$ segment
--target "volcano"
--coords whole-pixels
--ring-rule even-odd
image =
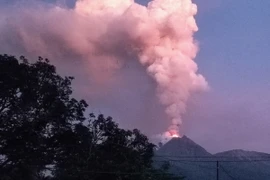
[[[156,166],[160,166],[166,162],[170,164],[170,168],[169,171],[175,175],[184,176],[186,180],[213,180],[217,179],[217,160],[219,163],[218,170],[219,176],[219,180],[230,180],[234,179],[243,180],[270,180],[270,154],[253,151],[247,151],[239,149],[237,150],[232,150],[215,154],[212,154],[208,152],[202,147],[186,136],[181,137],[183,138],[173,138],[165,144],[158,149],[155,153],[154,161]]]
[[[173,138],[159,149],[158,152],[159,155],[164,156],[169,156],[173,157],[174,156],[178,156],[185,157],[189,156],[193,157],[210,156],[212,155],[204,149],[204,148],[197,144],[186,136],[181,137],[183,138]]]

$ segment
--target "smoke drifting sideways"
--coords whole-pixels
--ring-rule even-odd
[[[197,73],[198,69],[197,65],[194,61],[198,50],[197,44],[192,35],[198,30],[194,17],[197,12],[197,6],[189,0],[153,0],[146,6],[139,5],[132,0],[79,0],[72,9],[54,5],[34,2],[30,3],[18,3],[6,8],[1,8],[0,15],[0,39],[2,52],[9,52],[15,47],[19,53],[27,52],[28,54],[45,56],[51,59],[62,58],[68,56],[81,61],[95,83],[101,84],[113,77],[115,73],[123,69],[127,61],[138,61],[148,74],[156,82],[156,94],[161,104],[164,105],[167,118],[171,122],[166,132],[157,136],[162,139],[180,136],[179,129],[182,123],[182,116],[186,110],[186,104],[191,94],[195,92],[204,91],[208,89],[208,84],[203,76]]]

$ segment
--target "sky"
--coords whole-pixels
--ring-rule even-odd
[[[199,11],[196,19],[199,29],[196,38],[200,44],[200,51],[196,59],[199,65],[200,71],[207,79],[211,87],[211,91],[203,95],[197,104],[193,104],[196,108],[196,110],[188,111],[186,123],[187,134],[193,139],[198,142],[211,152],[215,152],[235,148],[240,148],[251,150],[270,152],[270,145],[268,142],[270,138],[270,115],[269,111],[270,105],[270,82],[268,77],[270,77],[270,33],[270,25],[268,22],[270,18],[270,13],[268,9],[270,6],[270,1],[264,0],[259,1],[231,0],[196,0],[195,2],[198,6]]]
[[[209,92],[200,93],[195,95],[189,100],[186,113],[183,118],[184,122],[181,129],[182,133],[186,135],[212,153],[233,149],[240,149],[260,151],[270,153],[270,146],[269,142],[270,136],[270,81],[268,77],[270,77],[270,23],[268,23],[270,18],[270,1],[266,0],[255,1],[237,0],[195,0],[193,1],[198,7],[198,13],[196,19],[199,30],[195,35],[195,39],[198,41],[200,50],[195,60],[198,63],[199,71],[205,77],[209,84],[210,88]],[[85,81],[87,74],[80,72],[75,72],[75,78],[77,76],[74,86],[76,96],[88,100],[91,110],[111,115],[117,120],[122,127],[127,128],[138,128],[150,136],[166,129],[167,124],[163,121],[157,121],[156,119],[165,119],[162,106],[160,105],[152,92],[155,90],[153,86],[154,82],[148,77],[142,68],[138,67],[136,71],[131,68],[124,69],[123,72],[126,76],[117,75],[126,83],[118,84],[117,88],[109,88],[109,92],[93,98],[86,95],[82,88],[89,85]],[[61,72],[68,72],[72,71],[72,67],[59,67]],[[11,1],[5,0],[1,0],[0,5],[2,8],[8,5]],[[67,3],[70,7],[74,5],[74,0],[68,0]],[[147,1],[139,0],[136,2],[146,5]],[[131,63],[127,66],[139,66],[135,63]],[[54,3],[56,2],[52,0],[46,0]]]

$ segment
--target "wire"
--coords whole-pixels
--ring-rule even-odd
[[[80,173],[85,173],[100,174],[113,174],[128,175],[140,175],[144,173],[141,172],[132,172],[134,173],[130,172],[113,172],[99,171],[83,171]],[[151,173],[149,174],[159,175],[166,174],[170,174],[172,173],[168,173],[164,172],[165,173]]]
[[[207,169],[214,170],[217,168],[212,167],[214,168],[204,166],[202,165],[192,163],[180,162],[179,163],[183,164],[196,166],[202,168]]]
[[[221,168],[225,174],[231,178],[233,180],[238,180],[235,178],[227,172],[223,166],[219,165],[220,168],[221,166]]]
[[[181,160],[177,159],[179,160],[173,159],[168,159],[166,160],[154,160],[152,161],[161,162],[169,162],[167,161],[172,162],[217,162],[215,161],[224,162],[270,162],[270,159],[261,159],[245,160],[222,160],[218,159],[206,160],[195,160],[183,159]]]
[[[208,158],[210,159],[213,158],[211,159],[216,158],[214,159],[221,158],[234,158],[231,156],[213,156],[215,155],[211,156],[179,156],[163,155],[155,155],[155,157],[166,157],[177,158],[181,158],[185,159],[190,158],[200,158],[204,159],[202,158]],[[270,158],[270,155],[266,155],[262,156],[244,156],[242,157],[249,158]]]

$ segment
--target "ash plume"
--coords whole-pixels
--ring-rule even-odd
[[[149,76],[153,78],[156,83],[156,94],[161,104],[164,105],[166,114],[171,123],[166,132],[160,135],[162,138],[175,136],[179,136],[179,127],[182,123],[182,116],[185,112],[188,99],[193,92],[207,90],[208,85],[204,77],[197,73],[198,69],[194,59],[198,50],[197,44],[192,35],[198,30],[194,17],[197,12],[197,6],[189,0],[154,0],[149,3],[147,7],[138,4],[131,0],[78,0],[74,8],[70,9],[61,6],[44,4],[35,2],[29,3],[19,3],[11,5],[9,8],[0,8],[0,48],[1,52],[12,52],[15,46],[19,54],[25,52],[28,54],[46,56],[52,59],[67,57],[74,57],[74,59],[82,62],[84,67],[88,72],[93,81],[98,84],[104,84],[114,77],[115,73],[124,68],[126,63],[130,61],[138,61],[145,69]]]

